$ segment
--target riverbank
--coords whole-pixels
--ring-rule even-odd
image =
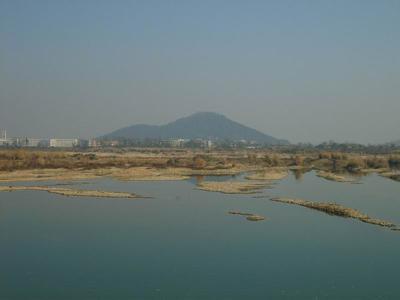
[[[201,170],[186,168],[152,168],[144,167],[120,168],[84,169],[70,170],[72,169],[43,169],[19,170],[8,172],[0,172],[0,182],[45,181],[50,181],[55,180],[59,181],[70,180],[82,180],[93,179],[101,177],[109,177],[119,180],[130,181],[154,181],[177,180],[184,180],[189,178],[192,176],[223,176],[236,175],[242,172],[246,172],[255,169],[247,166],[238,166],[227,169],[201,169]]]
[[[318,176],[325,179],[340,182],[357,183],[357,178],[352,175],[360,176],[375,172],[385,177],[399,181],[400,175],[392,170],[396,166],[400,166],[400,154],[389,154],[377,156],[352,153],[339,153],[313,152],[297,154],[277,150],[259,149],[204,150],[196,149],[127,149],[121,148],[111,152],[59,151],[19,149],[0,150],[0,182],[28,181],[71,180],[83,180],[101,177],[109,177],[121,180],[149,180],[153,181],[170,180],[185,180],[192,176],[223,176],[247,173],[246,179],[260,181],[272,181],[284,179],[288,174],[288,170],[303,171],[318,170]]]
[[[347,183],[357,183],[357,179],[352,177],[336,174],[331,172],[323,171],[319,170],[321,171],[317,171],[316,174],[317,176],[323,178],[327,180],[338,182]]]

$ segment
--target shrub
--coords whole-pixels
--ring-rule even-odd
[[[400,157],[396,156],[392,156],[388,159],[388,163],[391,168],[400,168]]]
[[[207,164],[207,163],[201,156],[197,155],[193,158],[193,168],[196,169],[200,169],[204,168]]]
[[[349,172],[354,172],[358,171],[362,168],[364,167],[364,163],[362,159],[351,159],[347,164],[345,167]]]
[[[373,157],[375,158],[368,158],[365,163],[368,168],[376,169],[381,168],[387,168],[389,165],[388,160],[381,158]]]
[[[331,153],[327,152],[322,152],[320,153],[319,154],[319,159],[331,159],[332,157]]]

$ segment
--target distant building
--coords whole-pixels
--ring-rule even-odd
[[[169,139],[165,142],[171,147],[179,148],[184,146],[185,142],[187,142],[187,140],[180,138],[178,139]]]
[[[1,129],[0,132],[0,140],[7,140],[7,134],[5,129]]]
[[[6,135],[6,130],[2,129],[0,129],[0,146],[4,146],[8,145],[7,134]]]
[[[78,144],[77,146],[81,148],[87,148],[89,144],[89,141],[85,139],[78,139]]]
[[[99,147],[100,145],[100,143],[95,139],[89,139],[88,143],[88,147]]]
[[[206,147],[210,149],[211,148],[213,147],[213,143],[212,140],[207,140],[206,145]]]
[[[118,147],[120,143],[118,140],[114,140],[110,142],[110,146],[113,147]]]
[[[101,146],[108,147],[118,147],[120,144],[121,143],[117,140],[102,140],[101,142]],[[98,144],[100,143],[98,142],[97,142]]]
[[[48,147],[49,143],[48,140],[44,139],[36,138],[25,138],[20,140],[20,146],[25,147]]]
[[[7,138],[6,141],[6,145],[10,146],[19,147],[23,144],[26,138],[12,137],[11,138]]]
[[[49,147],[62,148],[70,148],[79,146],[79,140],[77,139],[50,139]]]

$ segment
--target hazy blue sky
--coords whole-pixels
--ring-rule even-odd
[[[120,127],[138,123],[161,124],[198,111],[215,111],[274,136],[292,141],[317,142],[328,140],[366,142],[383,142],[400,138],[400,1],[364,0],[266,1],[165,1],[83,1],[39,1],[0,0],[0,128],[6,128],[11,135],[74,137],[89,137],[109,132]]]

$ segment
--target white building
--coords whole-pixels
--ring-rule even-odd
[[[98,141],[95,139],[89,139],[88,143],[88,147],[98,147],[100,145]]]
[[[49,145],[49,140],[44,139],[32,138],[27,138],[25,146],[28,147],[48,147]]]
[[[172,147],[183,147],[184,144],[187,140],[180,138],[176,139],[171,139],[167,140],[167,143]]]
[[[20,146],[24,139],[22,138],[14,137],[10,137],[5,140],[5,145],[12,146]]]
[[[65,148],[70,148],[75,147],[79,145],[79,140],[77,139],[50,139],[50,147]]]
[[[8,145],[7,134],[6,135],[6,130],[1,129],[0,132],[0,145]]]
[[[7,139],[7,135],[6,130],[2,129],[0,131],[0,140],[6,140]]]

